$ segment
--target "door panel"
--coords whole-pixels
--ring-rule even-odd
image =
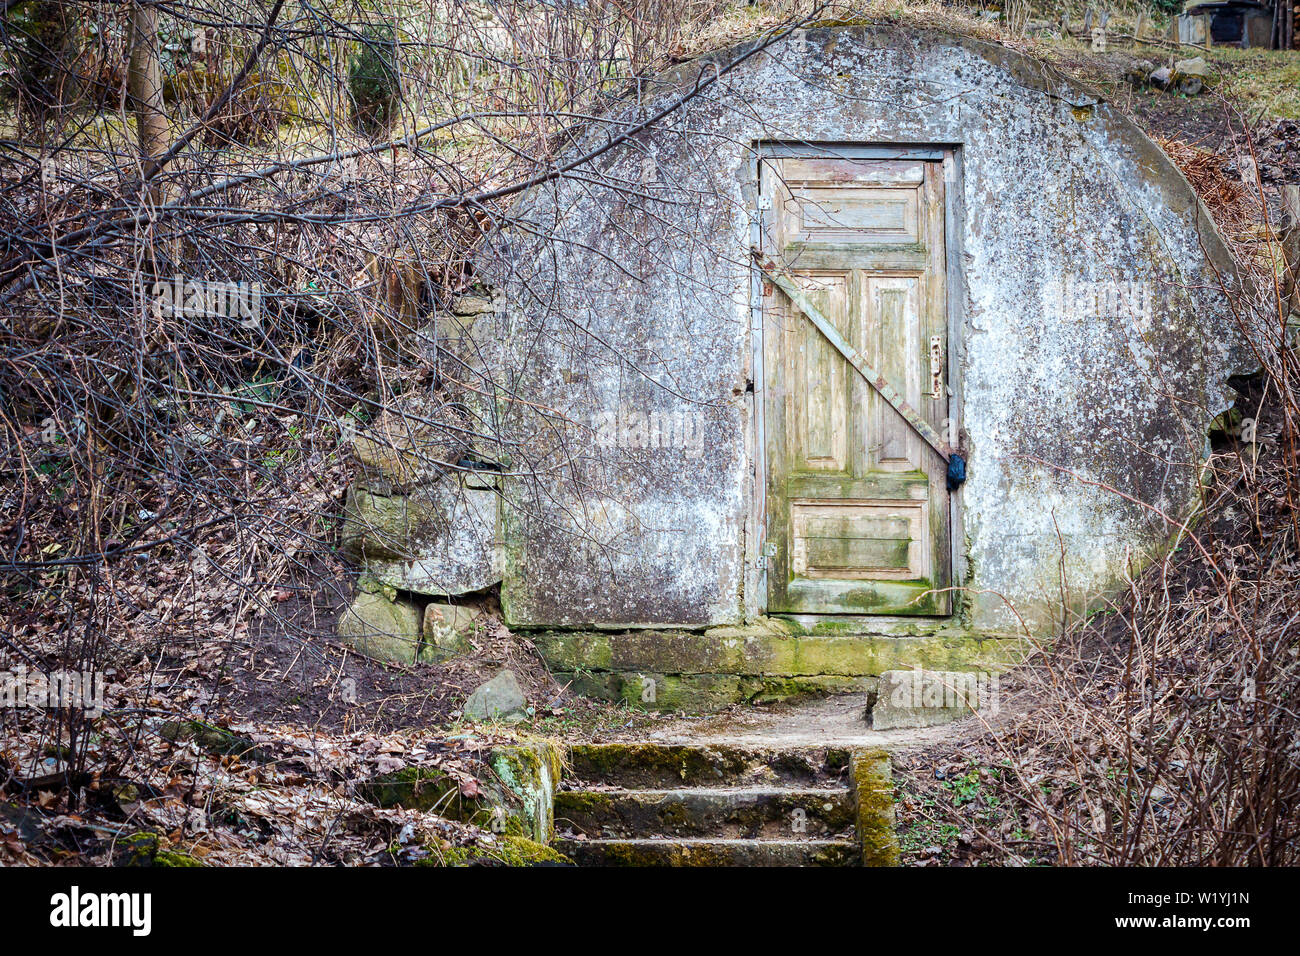
[[[798,448],[800,470],[843,472],[849,465],[848,448],[850,401],[847,378],[853,371],[818,330],[791,310],[784,318],[786,337],[787,380],[790,384],[794,430],[805,437]],[[847,328],[847,316],[850,312],[847,275],[819,274],[799,276],[800,290],[806,292],[814,304],[844,332]]]
[[[778,289],[764,286],[767,464],[768,607],[773,612],[942,615],[950,613],[949,500],[944,484],[945,463],[886,400],[860,376],[816,328]],[[763,226],[762,245],[840,332],[939,431],[949,414],[945,369],[936,382],[931,370],[931,349],[947,354],[942,165],[931,161],[858,160],[792,157],[762,162],[760,189],[772,200]]]
[[[925,502],[833,500],[796,500],[791,503],[793,531],[793,570],[796,575],[824,578],[909,580],[923,573],[926,556]]]
[[[796,207],[798,220],[796,228],[802,241],[865,244],[916,241],[918,208],[916,190],[872,189],[857,187],[802,187],[797,194],[799,201]]]
[[[915,357],[920,349],[919,279],[915,277],[897,277],[866,274],[862,277],[866,285],[867,324],[878,331],[878,335],[870,336],[864,353],[869,361],[899,392],[912,407],[919,408],[921,403],[919,367]],[[868,387],[870,395],[870,432],[879,436],[878,450],[868,461],[868,466],[887,471],[913,471],[924,467],[924,453],[929,451],[923,440],[879,393]]]

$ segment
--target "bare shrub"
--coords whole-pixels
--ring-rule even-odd
[[[43,5],[99,17],[104,48],[119,57],[110,95],[83,101],[46,77],[20,79],[7,107],[16,126],[37,86],[44,106],[18,140],[3,141],[0,244],[0,658],[40,671],[119,669],[121,707],[100,721],[65,707],[32,724],[29,714],[0,713],[0,732],[34,734],[58,745],[57,785],[31,765],[7,769],[18,780],[42,779],[73,810],[113,748],[89,749],[89,727],[117,736],[116,755],[129,754],[142,717],[212,715],[229,689],[232,661],[256,662],[262,633],[300,643],[301,657],[321,656],[312,639],[333,630],[333,614],[287,612],[316,591],[347,592],[348,570],[336,554],[340,500],[353,475],[347,435],[370,424],[403,393],[426,392],[435,407],[461,407],[453,377],[439,374],[440,350],[412,344],[436,308],[474,287],[471,254],[484,235],[505,226],[514,197],[551,177],[588,175],[583,163],[558,164],[572,129],[665,62],[685,31],[736,4],[683,0],[541,4],[512,0],[482,4],[421,0],[380,11],[398,23],[391,66],[402,97],[380,96],[383,115],[361,135],[352,124],[349,63],[376,10],[350,1],[298,7],[279,0],[208,0],[182,7],[160,7],[132,29],[153,56],[132,57],[126,29],[135,6]],[[462,448],[484,433],[484,424],[458,415],[403,423],[437,447]],[[126,83],[126,72],[156,61],[161,81]],[[753,32],[771,39],[788,20],[769,12]],[[182,674],[196,676],[205,688],[172,697]],[[162,118],[137,138],[138,116]],[[453,459],[435,463],[450,472],[468,468]]]

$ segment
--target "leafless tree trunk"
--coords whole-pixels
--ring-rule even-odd
[[[162,76],[158,44],[157,15],[151,0],[136,0],[131,6],[131,36],[127,83],[128,91],[136,118],[141,168],[147,167],[148,161],[162,155],[167,147],[168,127],[164,111]],[[154,204],[162,201],[161,190],[156,185],[150,192]]]

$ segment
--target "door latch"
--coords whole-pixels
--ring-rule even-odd
[[[940,336],[936,335],[930,337],[930,353],[931,399],[938,400],[943,397],[943,381],[942,342]]]

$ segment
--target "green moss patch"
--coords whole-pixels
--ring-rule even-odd
[[[553,834],[553,795],[561,773],[559,750],[547,741],[493,748],[477,775],[475,796],[466,796],[460,780],[437,768],[409,767],[374,778],[359,787],[362,798],[383,807],[398,806],[437,814],[448,819],[469,823],[490,830],[497,836],[519,836],[541,841],[549,840]]]
[[[159,730],[160,737],[173,742],[192,740],[204,750],[213,754],[226,755],[259,762],[271,761],[271,756],[260,750],[252,740],[211,724],[196,719],[164,722]]]
[[[851,758],[851,778],[857,811],[856,830],[864,866],[898,866],[900,852],[895,820],[895,794],[890,757],[884,750],[854,751]]]
[[[416,866],[502,866],[521,867],[543,865],[573,865],[571,860],[550,847],[522,836],[510,835],[498,835],[492,841],[464,847],[429,847],[429,856],[418,862]]]
[[[205,865],[192,856],[179,850],[163,848],[157,835],[149,832],[140,832],[126,837],[119,841],[118,845],[120,865],[128,867],[201,867]]]

